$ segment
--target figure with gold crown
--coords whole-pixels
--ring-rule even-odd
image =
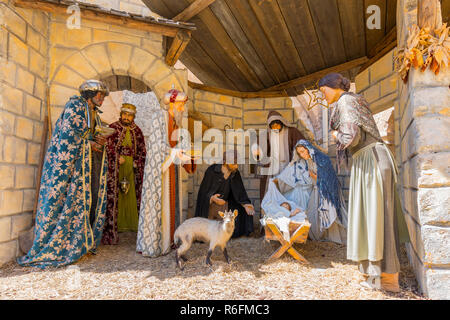
[[[139,215],[143,177],[146,155],[146,149],[144,136],[140,128],[135,124],[136,106],[129,103],[123,103],[121,109],[119,120],[108,126],[116,131],[108,137],[106,149],[108,158],[108,192],[106,218],[103,233],[102,243],[108,245],[114,245],[119,243],[119,232],[137,232],[138,228]]]

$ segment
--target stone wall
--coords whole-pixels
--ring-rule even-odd
[[[31,226],[36,184],[35,180],[36,170],[39,161],[40,147],[44,119],[47,114],[46,91],[49,87],[51,119],[54,125],[69,97],[78,93],[79,84],[88,79],[102,79],[112,75],[126,75],[139,80],[152,89],[160,100],[173,84],[178,89],[187,91],[187,70],[178,70],[168,67],[164,61],[162,35],[85,19],[81,17],[81,29],[66,29],[67,15],[48,14],[41,11],[16,8],[6,1],[0,2],[2,28],[0,35],[1,61],[0,147],[0,265],[20,254],[17,240],[19,232]],[[187,175],[182,175],[184,200],[187,204],[188,179]]]
[[[40,143],[43,130],[43,121],[45,116],[46,96],[49,19],[46,13],[24,9],[18,9],[12,6],[11,1],[0,1],[0,22],[2,26],[0,33],[0,179],[0,265],[14,258],[18,253],[18,233],[31,227],[36,185],[35,179],[40,153]]]

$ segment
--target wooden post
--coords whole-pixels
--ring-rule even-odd
[[[169,48],[165,61],[168,66],[173,66],[176,62],[186,47],[189,42],[191,38],[191,32],[184,30],[180,30],[174,38],[170,48]]]

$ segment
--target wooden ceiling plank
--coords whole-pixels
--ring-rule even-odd
[[[334,66],[347,61],[341,27],[339,11],[335,0],[322,0],[318,1],[312,0],[308,0],[309,6],[319,40],[320,45],[322,49],[326,65],[327,66]]]
[[[223,50],[229,57],[235,65],[239,70],[241,74],[248,82],[252,86],[253,90],[264,87],[262,83],[257,76],[254,71],[250,67],[236,46],[233,41],[229,36],[224,28],[221,23],[213,13],[209,7],[198,14],[197,16],[205,25],[209,31],[209,33],[213,36],[223,49]],[[195,33],[200,35],[200,32]],[[188,0],[190,2],[194,0]]]
[[[236,0],[224,0],[228,6],[246,34],[248,39],[255,49],[257,54],[261,59],[264,66],[271,75],[272,79],[274,79],[274,83],[280,83],[289,80],[287,75],[282,66],[278,58],[265,35],[265,34],[251,8],[248,1]]]
[[[172,19],[172,20],[177,21],[188,21],[193,17],[197,15],[200,12],[205,9],[215,1],[216,0],[197,0],[192,3],[185,9]]]
[[[170,47],[166,56],[165,61],[168,66],[174,66],[176,62],[185,49],[191,39],[191,32],[184,30],[180,30],[177,34],[172,43]]]
[[[272,91],[283,90],[306,84],[319,79],[329,73],[336,72],[343,72],[356,67],[362,65],[368,61],[368,57],[363,57],[354,60],[325,69],[290,81],[273,86],[264,90],[265,91]]]
[[[222,1],[217,1],[210,6],[210,9],[220,21],[226,31],[244,58],[263,84],[259,89],[263,89],[276,83],[274,82],[249,40],[226,3]]]
[[[364,10],[364,3],[360,0],[337,0],[342,28],[345,51],[348,60],[352,60],[366,55],[365,34],[365,24],[363,12]]]
[[[278,0],[278,3],[298,52],[301,57],[302,62],[307,73],[311,73],[322,69],[326,67],[325,64],[312,18],[308,6],[307,0],[300,0],[292,1]]]
[[[396,26],[396,21],[397,5],[397,1],[387,0],[386,18],[386,22],[385,33],[387,33],[391,30]]]
[[[373,15],[374,13],[367,14],[367,8],[372,5],[375,5],[379,7],[381,12],[380,17],[381,29],[368,29],[366,25],[365,30],[366,30],[366,53],[370,52],[376,45],[376,44],[380,42],[386,34],[386,8],[387,10],[386,3],[387,0],[364,0],[364,8],[365,18],[366,24],[369,17]],[[393,1],[389,0],[387,1]]]
[[[369,59],[373,57],[379,53],[380,51],[384,50],[385,47],[390,45],[397,40],[397,28],[394,26],[386,36],[377,43],[373,49],[367,55]]]
[[[221,85],[227,88],[234,89],[242,88],[244,83],[236,84],[236,81],[243,81],[239,79],[232,80],[229,76],[229,73],[223,70],[237,70],[228,58],[224,56],[223,50],[217,42],[209,37],[205,37],[207,42],[209,42],[208,48],[211,48],[210,52],[212,56],[205,50],[203,46],[205,41],[200,37],[196,36],[196,33],[204,34],[208,31],[196,16],[195,20],[198,24],[197,30],[192,34],[192,38],[184,52],[179,58],[201,81],[210,83],[216,85]],[[161,1],[143,0],[144,3],[154,12],[163,17],[169,17],[174,15],[174,12],[180,12],[188,5],[186,2],[178,0],[174,2],[168,1]],[[215,78],[214,82],[208,82]],[[193,61],[201,61],[201,64],[196,62]],[[189,56],[191,59],[186,58]]]
[[[280,9],[276,1],[271,1],[249,0],[250,5],[258,21],[270,43],[272,48],[278,57],[289,79],[292,79],[306,74],[303,64],[287,27]]]

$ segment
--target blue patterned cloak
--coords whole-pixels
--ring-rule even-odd
[[[63,112],[57,122],[46,155],[42,173],[36,219],[34,242],[29,252],[24,256],[17,259],[18,264],[22,266],[32,266],[41,268],[62,266],[70,264],[76,261],[91,250],[95,250],[101,240],[106,210],[106,175],[107,171],[106,152],[103,152],[102,165],[95,220],[91,228],[89,220],[91,201],[91,151],[89,140],[92,136],[91,132],[89,108],[86,100],[79,96],[73,96],[66,104]]]

